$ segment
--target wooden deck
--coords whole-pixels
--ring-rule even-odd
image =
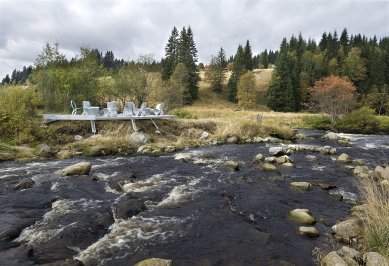
[[[150,120],[157,129],[159,129],[154,120],[159,119],[174,119],[178,118],[174,115],[158,115],[136,116],[127,116],[119,114],[116,116],[107,116],[85,115],[73,115],[51,114],[43,114],[43,118],[46,123],[57,121],[90,121],[91,123],[92,132],[95,134],[96,132],[96,126],[95,121],[131,121],[133,129],[137,132],[137,128],[135,122],[137,120]]]

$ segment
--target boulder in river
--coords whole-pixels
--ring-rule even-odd
[[[258,154],[254,157],[253,162],[258,162],[263,160],[264,158],[264,156],[262,154]]]
[[[352,160],[351,156],[347,155],[349,154],[343,153],[339,155],[337,159],[338,162],[345,163],[350,163]]]
[[[316,222],[315,218],[311,216],[309,210],[307,209],[295,209],[289,212],[289,217],[290,217],[295,220],[304,224],[315,224]]]
[[[329,253],[320,261],[319,265],[322,266],[347,266],[346,262],[335,252],[337,251],[333,251]]]
[[[354,168],[353,173],[357,176],[363,178],[368,178],[369,176],[369,168],[366,166],[361,166],[359,165]]]
[[[35,183],[35,181],[30,178],[24,178],[15,185],[15,189],[18,190],[25,189],[33,187],[33,186]]]
[[[329,132],[323,136],[323,139],[333,140],[337,140],[339,139],[339,135],[337,133],[331,132]]]
[[[389,266],[388,262],[386,258],[380,254],[376,252],[368,252],[363,255],[363,258],[366,266]]]
[[[319,235],[319,231],[314,227],[310,227],[300,226],[299,229],[300,234],[303,235],[311,237],[318,237]]]
[[[276,158],[276,162],[280,164],[288,163],[292,163],[293,161],[288,155],[284,155]]]
[[[79,175],[88,175],[91,169],[91,163],[89,162],[82,162],[69,166],[57,171],[58,174],[61,174],[66,176]]]
[[[317,159],[317,157],[313,155],[307,155],[306,154],[305,159],[309,161],[313,161]]]
[[[188,153],[178,153],[174,155],[174,159],[176,160],[180,160],[186,162],[188,162],[192,157],[192,155]]]
[[[226,161],[224,164],[225,167],[232,169],[236,171],[239,171],[239,164],[240,166],[239,162],[233,161]]]
[[[273,165],[269,163],[264,163],[263,165],[262,163],[261,169],[264,171],[277,171],[277,168]]]
[[[333,226],[332,228],[335,234],[335,238],[341,242],[350,243],[352,239],[356,237],[361,234],[361,225],[359,220],[355,218],[351,218],[353,219],[346,220],[339,223]]]
[[[171,266],[173,262],[172,260],[168,260],[159,258],[150,258],[137,263],[133,266]]]
[[[336,187],[336,185],[334,184],[324,183],[320,183],[318,184],[321,189],[324,190],[328,190],[335,189]]]
[[[267,163],[275,163],[276,161],[276,157],[272,156],[268,157],[267,157],[263,160]]]
[[[269,150],[269,154],[273,156],[279,156],[284,154],[284,148],[282,147],[270,147]]]
[[[305,190],[310,190],[312,188],[312,184],[308,182],[293,182],[289,184],[291,185],[290,186],[298,189]]]
[[[282,164],[283,167],[287,167],[291,168],[294,167],[294,164],[290,162],[287,162]]]

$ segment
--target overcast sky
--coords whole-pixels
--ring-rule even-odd
[[[343,28],[347,28],[349,33],[361,33],[371,37],[375,35],[378,37],[389,36],[389,0],[257,0],[101,0],[0,0],[0,78],[15,70],[32,64],[46,42],[59,42],[61,51],[70,58],[78,53],[80,47],[97,48],[101,51],[112,50],[115,56],[126,60],[135,59],[141,54],[152,53],[158,61],[164,54],[164,47],[174,25],[179,29],[190,24],[194,34],[194,39],[198,49],[199,61],[206,63],[210,61],[211,55],[215,55],[221,46],[226,50],[227,55],[234,55],[239,43],[243,44],[249,39],[254,53],[267,49],[277,49],[283,37],[289,37],[293,34],[297,35],[300,31],[305,38],[311,37],[318,40],[323,32],[337,30],[340,35]]]

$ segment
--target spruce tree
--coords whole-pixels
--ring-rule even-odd
[[[173,72],[178,61],[178,38],[179,34],[177,28],[174,26],[165,48],[165,58],[163,59],[162,66],[162,79],[165,80],[169,80]]]
[[[249,42],[249,40],[247,40],[244,49],[243,54],[244,52],[244,66],[246,70],[251,71],[253,68],[252,51],[251,46]]]
[[[247,70],[245,67],[245,56],[243,48],[241,45],[239,45],[236,54],[234,58],[233,65],[232,73],[227,85],[228,92],[230,101],[235,102],[238,100],[236,98],[237,94],[237,86],[240,76],[246,72]]]

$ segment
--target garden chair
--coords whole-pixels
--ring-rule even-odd
[[[83,101],[82,103],[82,107],[83,111],[82,115],[89,115],[90,113],[90,111],[91,105],[89,101]]]
[[[73,100],[71,100],[72,115],[77,115],[77,111],[82,109],[81,107],[77,108],[76,102]]]
[[[143,102],[140,107],[141,108],[135,108],[134,110],[134,114],[137,116],[143,116],[150,115],[151,113],[151,109],[149,108],[147,108],[147,102]]]
[[[128,116],[132,116],[134,115],[135,105],[133,102],[125,102],[125,105],[123,111],[123,115]]]
[[[158,103],[156,106],[156,108],[152,110],[155,116],[156,115],[164,115],[163,108],[164,110],[164,103]]]
[[[107,107],[109,116],[114,117],[116,117],[118,113],[118,103],[115,101],[111,101],[113,102],[107,102]]]

